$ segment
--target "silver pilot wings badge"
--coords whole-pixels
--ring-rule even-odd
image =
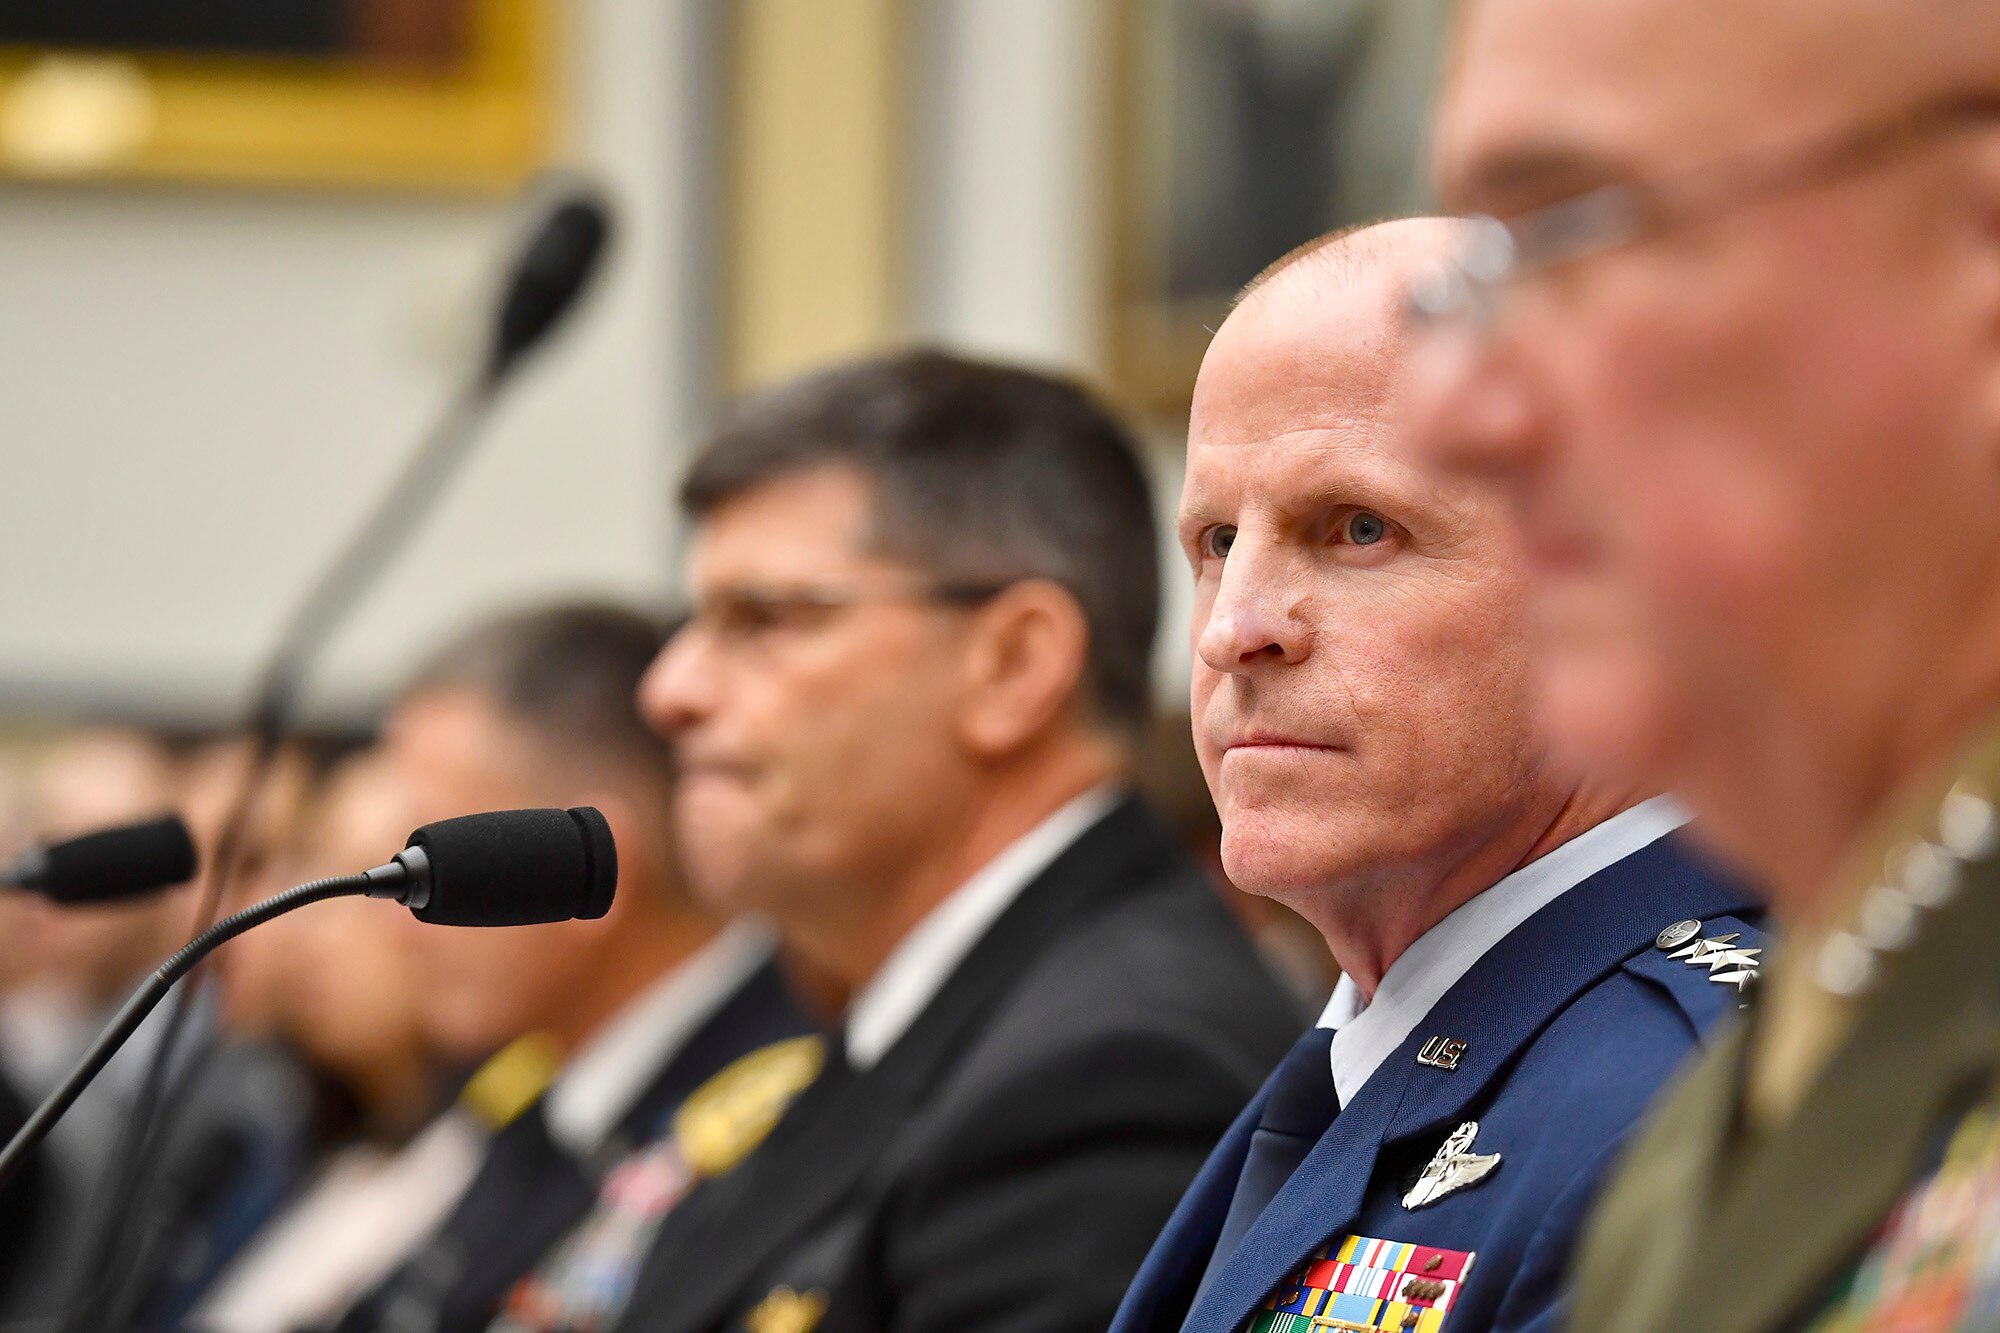
[[[1402,1198],[1403,1208],[1415,1210],[1437,1202],[1452,1193],[1481,1182],[1499,1166],[1502,1160],[1500,1154],[1474,1154],[1469,1151],[1478,1132],[1478,1121],[1469,1121],[1460,1125],[1447,1139],[1423,1170],[1417,1182]]]

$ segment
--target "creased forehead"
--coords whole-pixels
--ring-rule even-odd
[[[1468,224],[1444,219],[1410,219],[1367,228],[1296,256],[1271,274],[1230,315],[1211,346],[1197,381],[1190,437],[1189,496],[1198,501],[1203,491],[1203,461],[1216,451],[1243,455],[1232,470],[1254,455],[1260,474],[1300,466],[1317,479],[1302,490],[1350,488],[1368,479],[1368,499],[1395,494],[1406,508],[1434,488],[1417,480],[1415,464],[1403,451],[1398,406],[1409,351],[1402,312],[1408,280],[1425,265],[1449,254]]]

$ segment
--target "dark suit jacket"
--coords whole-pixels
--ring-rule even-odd
[[[1180,1205],[1118,1313],[1112,1333],[1230,1333],[1270,1303],[1304,1327],[1314,1315],[1348,1321],[1340,1327],[1401,1328],[1408,1310],[1389,1307],[1405,1279],[1386,1279],[1386,1296],[1336,1303],[1325,1293],[1344,1289],[1347,1275],[1316,1260],[1320,1251],[1350,1235],[1414,1246],[1411,1273],[1421,1277],[1431,1249],[1476,1256],[1464,1283],[1444,1297],[1445,1308],[1410,1325],[1421,1333],[1551,1329],[1561,1316],[1561,1279],[1593,1192],[1648,1101],[1709,1027],[1739,1004],[1739,990],[1654,946],[1663,927],[1689,918],[1703,923],[1702,938],[1737,934],[1736,947],[1762,946],[1748,894],[1681,854],[1670,836],[1605,869],[1545,906],[1474,964],[1344,1108],[1204,1290],[1200,1289],[1269,1090],[1246,1107]],[[1477,1122],[1471,1153],[1500,1155],[1500,1165],[1481,1181],[1413,1211],[1402,1200],[1443,1141],[1465,1122]],[[1438,1037],[1460,1039],[1465,1049],[1454,1069],[1420,1064],[1417,1055]],[[1455,1279],[1459,1261],[1447,1258],[1435,1272]]]
[[[595,1203],[603,1172],[662,1132],[669,1117],[688,1095],[735,1060],[761,1047],[808,1030],[774,963],[766,963],[662,1066],[592,1162],[578,1162],[551,1142],[539,1100],[496,1135],[478,1174],[435,1235],[392,1276],[338,1319],[337,1333],[363,1333],[390,1326],[402,1333],[484,1333],[508,1291],[584,1218]]]
[[[36,1225],[42,1190],[41,1169],[38,1155],[33,1155],[0,1193],[0,1294],[4,1294],[27,1250]],[[28,1111],[20,1096],[6,1079],[0,1077],[0,1143],[10,1139],[24,1124]]]
[[[1198,871],[1148,813],[1128,799],[1082,836],[1020,895],[964,960],[906,1035],[866,1072],[834,1063],[766,1142],[731,1175],[703,1184],[670,1219],[644,1268],[620,1333],[694,1333],[698,1330],[895,1330],[899,1333],[1102,1330],[1159,1224],[1239,1105],[1284,1050],[1302,1020]]]

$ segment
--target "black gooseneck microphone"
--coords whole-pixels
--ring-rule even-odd
[[[504,384],[574,309],[607,251],[613,231],[610,209],[594,192],[573,186],[549,208],[515,259],[499,304],[486,354],[473,375],[461,386],[376,507],[308,590],[266,662],[249,715],[251,759],[222,824],[213,858],[204,877],[195,930],[212,922],[241,856],[249,812],[269,777],[308,666],[421,523],[463,461]],[[139,1087],[86,1230],[87,1258],[77,1271],[86,1276],[62,1327],[68,1333],[95,1333],[116,1320],[102,1308],[109,1296],[94,1276],[115,1269],[121,1234],[143,1184],[151,1126],[166,1090],[165,1081],[189,1011],[189,994],[202,980],[197,976],[179,996]]]
[[[102,830],[63,841],[29,847],[0,873],[0,885],[32,891],[63,905],[108,902],[139,896],[188,881],[194,874],[198,857],[186,826],[178,815],[166,815],[146,821]]]
[[[407,847],[388,862],[358,874],[327,878],[297,886],[216,923],[191,941],[146,979],[95,1041],[65,1081],[48,1096],[0,1153],[0,1188],[4,1186],[84,1090],[174,986],[216,947],[264,922],[308,904],[342,896],[389,898],[406,904],[418,919],[432,924],[466,926],[523,925],[602,917],[612,905],[617,877],[616,848],[607,820],[593,807],[492,812],[425,824],[410,835]]]

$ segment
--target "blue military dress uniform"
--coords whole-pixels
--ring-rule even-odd
[[[1329,1333],[1366,1328],[1442,1333],[1555,1329],[1560,1324],[1564,1270],[1597,1186],[1651,1099],[1714,1023],[1737,1008],[1764,945],[1754,900],[1666,837],[1599,871],[1541,908],[1478,959],[1344,1108],[1335,1105],[1324,1029],[1308,1034],[1227,1132],[1169,1221],[1119,1308],[1111,1333]]]

